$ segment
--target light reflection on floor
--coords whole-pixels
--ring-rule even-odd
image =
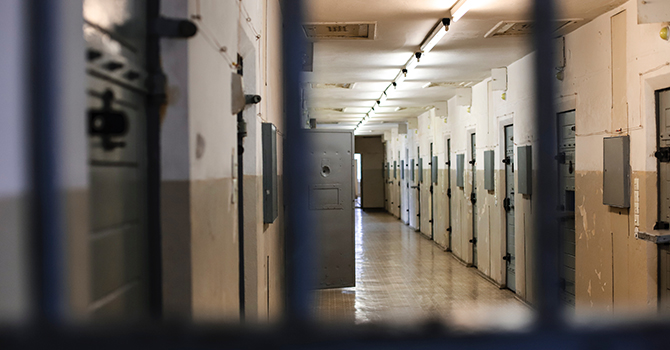
[[[438,319],[454,328],[465,329],[498,328],[517,329],[529,323],[531,311],[507,290],[501,290],[486,280],[472,268],[467,268],[437,246],[387,213],[381,212],[366,212],[356,209],[356,287],[317,291],[316,305],[318,317],[324,321],[359,323],[377,322],[411,324],[417,324],[430,319]]]

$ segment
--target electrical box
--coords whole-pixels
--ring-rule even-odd
[[[619,136],[617,137],[609,137],[603,139],[603,150],[604,154],[603,161],[603,204],[619,208],[630,208],[630,143],[629,136]]]
[[[418,174],[419,182],[422,183],[423,183],[423,159],[421,158],[419,158],[418,163]]]
[[[518,182],[518,190],[520,194],[528,195],[532,195],[532,149],[530,145],[525,146],[520,146],[517,148]]]
[[[264,223],[273,223],[278,216],[278,188],[277,165],[277,134],[276,127],[271,123],[262,123],[263,173],[263,211]]]
[[[413,183],[415,180],[415,161],[413,158],[410,163],[410,179]]]
[[[457,186],[463,188],[464,186],[464,165],[465,155],[463,154],[458,154],[456,155],[457,159],[457,175],[456,173],[457,181]]]
[[[405,171],[404,169],[405,165],[404,160],[401,160],[400,163],[400,167],[401,179],[404,180],[405,178]]]
[[[393,178],[396,179],[397,179],[397,161],[394,161],[393,164]]]
[[[495,187],[494,182],[494,150],[488,150],[484,152],[484,178],[485,176],[484,186],[487,191],[494,191]]]
[[[507,91],[507,68],[496,68],[491,70],[492,81],[491,82],[491,89],[494,91]]]
[[[438,158],[437,156],[433,156],[432,158],[431,167],[431,179],[433,184],[437,184],[438,182]]]

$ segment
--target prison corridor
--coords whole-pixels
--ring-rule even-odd
[[[380,211],[367,212],[356,208],[356,286],[349,288],[325,289],[317,291],[315,306],[317,317],[324,322],[360,323],[379,322],[397,324],[420,325],[430,321],[438,321],[452,328],[465,329],[498,328],[514,328],[523,326],[528,319],[530,309],[516,298],[511,291],[499,288],[487,280],[474,269],[466,266],[433,242],[387,213]]]

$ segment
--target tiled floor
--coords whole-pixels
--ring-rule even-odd
[[[516,328],[525,325],[530,318],[530,310],[507,290],[501,290],[483,278],[472,268],[468,268],[420,234],[385,212],[366,212],[356,209],[356,287],[317,291],[316,304],[318,317],[324,321],[364,323],[371,322],[400,323],[416,324],[429,319],[437,319],[453,327],[466,329],[477,328]]]

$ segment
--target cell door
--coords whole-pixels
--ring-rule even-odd
[[[420,147],[418,147],[417,150],[418,163],[417,164],[417,181],[416,185],[417,195],[417,203],[416,207],[417,213],[416,215],[417,223],[416,231],[420,231],[421,227],[421,184],[423,181],[423,160],[420,155]]]
[[[561,277],[562,299],[567,305],[575,306],[575,187],[575,111],[571,111],[558,114],[558,154],[557,158],[558,162],[559,177],[558,182],[559,187],[558,191],[560,216],[559,217],[559,227],[562,243],[562,258]]]
[[[452,205],[451,174],[451,139],[447,139],[445,144],[446,144],[445,156],[447,160],[446,162],[447,170],[447,177],[446,181],[447,191],[448,211],[447,228],[448,244],[447,246],[450,252],[451,251],[452,245]]]
[[[148,264],[149,250],[147,206],[146,97],[144,83],[147,77],[146,66],[146,1],[111,2],[106,0],[87,0],[82,3],[85,21],[83,35],[86,41],[87,103],[89,174],[90,187],[89,196],[90,209],[89,216],[90,234],[88,240],[90,252],[90,300],[89,309],[94,318],[129,319],[148,316],[150,309],[150,293]]]
[[[516,291],[515,276],[515,229],[514,222],[515,218],[514,205],[515,184],[514,171],[514,147],[513,126],[509,125],[504,127],[505,143],[505,157],[503,160],[505,171],[505,198],[503,204],[506,214],[506,254],[503,258],[506,262],[506,287],[512,291]]]
[[[409,192],[409,183],[410,181],[408,171],[410,159],[409,156],[409,149],[405,148],[406,151],[404,165],[402,170],[404,175],[402,188],[403,196],[406,199],[403,201],[404,205],[404,209],[403,213],[402,213],[404,217],[403,222],[409,225],[410,221],[410,208],[411,204]]]
[[[308,172],[307,179],[309,186],[308,200],[309,209],[317,225],[317,229],[313,231],[317,234],[318,259],[317,263],[318,269],[317,279],[319,288],[329,288],[350,287],[355,285],[354,215],[353,197],[354,193],[354,177],[353,132],[329,131],[314,129],[305,130],[308,137],[308,143],[312,146],[310,163],[312,167]]]
[[[470,198],[472,206],[472,239],[469,241],[472,245],[472,254],[473,258],[472,262],[473,266],[477,266],[478,261],[477,242],[477,204],[476,206],[477,200],[476,196],[477,184],[476,157],[476,134],[472,133],[470,136],[471,152],[471,158],[470,162],[472,175],[472,189]]]
[[[430,208],[430,217],[429,222],[431,225],[431,239],[434,239],[434,188],[437,181],[437,160],[434,154],[433,147],[433,143],[430,143],[430,155],[431,177],[431,181],[429,190],[430,192],[429,204]]]
[[[658,175],[658,222],[654,228],[658,230],[666,230],[670,229],[670,89],[657,92],[657,136],[658,150],[655,154],[657,158]],[[659,307],[662,312],[670,312],[670,244],[659,245],[659,256],[658,260],[659,266],[658,276],[659,282]]]

